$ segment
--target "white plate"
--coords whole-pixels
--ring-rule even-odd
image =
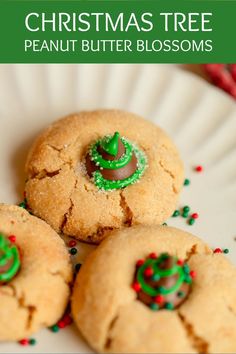
[[[190,204],[192,211],[198,211],[200,216],[195,225],[189,226],[183,218],[173,218],[167,223],[187,230],[201,237],[213,247],[230,248],[229,258],[236,264],[236,202],[236,107],[234,101],[224,94],[197,77],[167,65],[1,65],[0,70],[0,181],[0,202],[18,203],[22,198],[24,179],[24,163],[28,148],[39,131],[57,118],[74,111],[99,108],[120,108],[138,113],[162,126],[173,138],[180,150],[186,166],[186,177],[191,178],[191,185],[184,188],[181,198],[180,205]],[[0,353],[20,352],[38,353],[71,353],[91,351],[81,338],[74,326],[70,327],[55,334],[46,329],[34,336],[38,342],[36,346],[21,347],[17,344],[0,344]],[[198,164],[204,165],[204,172],[198,174],[192,170]],[[85,250],[80,246],[79,256],[83,258]],[[9,321],[15,320],[9,317]]]

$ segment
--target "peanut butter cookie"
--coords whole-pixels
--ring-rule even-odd
[[[183,166],[176,148],[168,136],[156,125],[133,114],[117,110],[101,110],[90,112],[83,112],[69,116],[54,123],[39,136],[32,148],[28,158],[26,169],[28,178],[25,189],[29,207],[35,215],[45,220],[57,231],[87,242],[98,243],[114,229],[139,224],[161,224],[170,216],[175,208],[183,182]]]

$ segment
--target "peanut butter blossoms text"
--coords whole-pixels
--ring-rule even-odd
[[[117,131],[113,136],[106,136],[96,142],[90,147],[85,159],[85,162],[87,173],[93,180],[95,184],[99,189],[106,190],[120,189],[125,187],[138,181],[144,172],[147,165],[147,158],[143,151],[139,149],[136,145],[120,135]]]

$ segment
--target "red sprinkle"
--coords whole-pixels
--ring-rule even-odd
[[[200,216],[199,215],[198,213],[194,213],[190,216],[194,219],[196,219]]]
[[[132,285],[132,288],[137,292],[139,292],[141,290],[141,286],[138,282],[134,282]]]
[[[180,259],[177,261],[178,266],[179,264],[181,267],[184,263],[184,261]]]
[[[222,253],[223,252],[221,248],[216,248],[215,250],[214,248],[214,253]]]
[[[63,322],[64,322],[66,326],[71,324],[72,323],[72,319],[70,315],[68,314],[66,314],[63,318]]]
[[[29,340],[25,338],[21,340],[20,339],[19,344],[23,346],[27,346],[29,344]]]
[[[203,166],[199,165],[195,167],[195,170],[198,172],[202,172],[203,170]]]
[[[145,276],[150,277],[153,275],[153,269],[151,267],[147,267],[144,272]]]
[[[15,243],[16,241],[16,236],[12,235],[11,234],[8,238],[11,243]]]
[[[71,247],[75,247],[77,243],[75,240],[70,240],[68,244],[70,248]]]
[[[150,253],[149,258],[156,259],[157,258],[157,254],[153,252],[154,253]]]
[[[191,272],[190,270],[190,275],[192,279],[196,277],[196,272],[192,270]]]
[[[144,261],[144,259],[139,259],[136,264],[137,267],[141,267],[143,265]]]
[[[154,299],[155,303],[160,304],[162,304],[164,301],[164,297],[161,295],[157,295]]]
[[[137,261],[136,266],[139,267],[143,265],[144,264],[144,260],[142,259],[141,259]]]
[[[66,326],[65,322],[62,320],[60,320],[57,325],[58,325],[59,328],[62,329]]]

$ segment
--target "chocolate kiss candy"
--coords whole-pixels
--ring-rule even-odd
[[[137,298],[142,302],[153,310],[158,310],[164,308],[169,310],[173,310],[182,304],[187,297],[191,289],[192,278],[190,275],[190,271],[189,267],[186,263],[179,261],[177,258],[164,253],[157,258],[150,255],[146,260],[137,265],[136,271],[135,273],[133,287],[137,292]]]
[[[136,157],[133,151],[131,151],[132,156],[130,160],[126,165],[122,167],[112,168],[105,168],[101,166],[97,166],[93,160],[91,159],[91,155],[89,154],[86,155],[86,171],[91,178],[94,171],[99,170],[104,178],[104,179],[112,181],[116,181],[125,179],[131,176],[136,171],[138,162]],[[120,137],[118,132],[116,132],[113,137],[109,140],[99,145],[97,149],[98,152],[104,160],[111,161],[118,161],[126,152],[124,145]]]

